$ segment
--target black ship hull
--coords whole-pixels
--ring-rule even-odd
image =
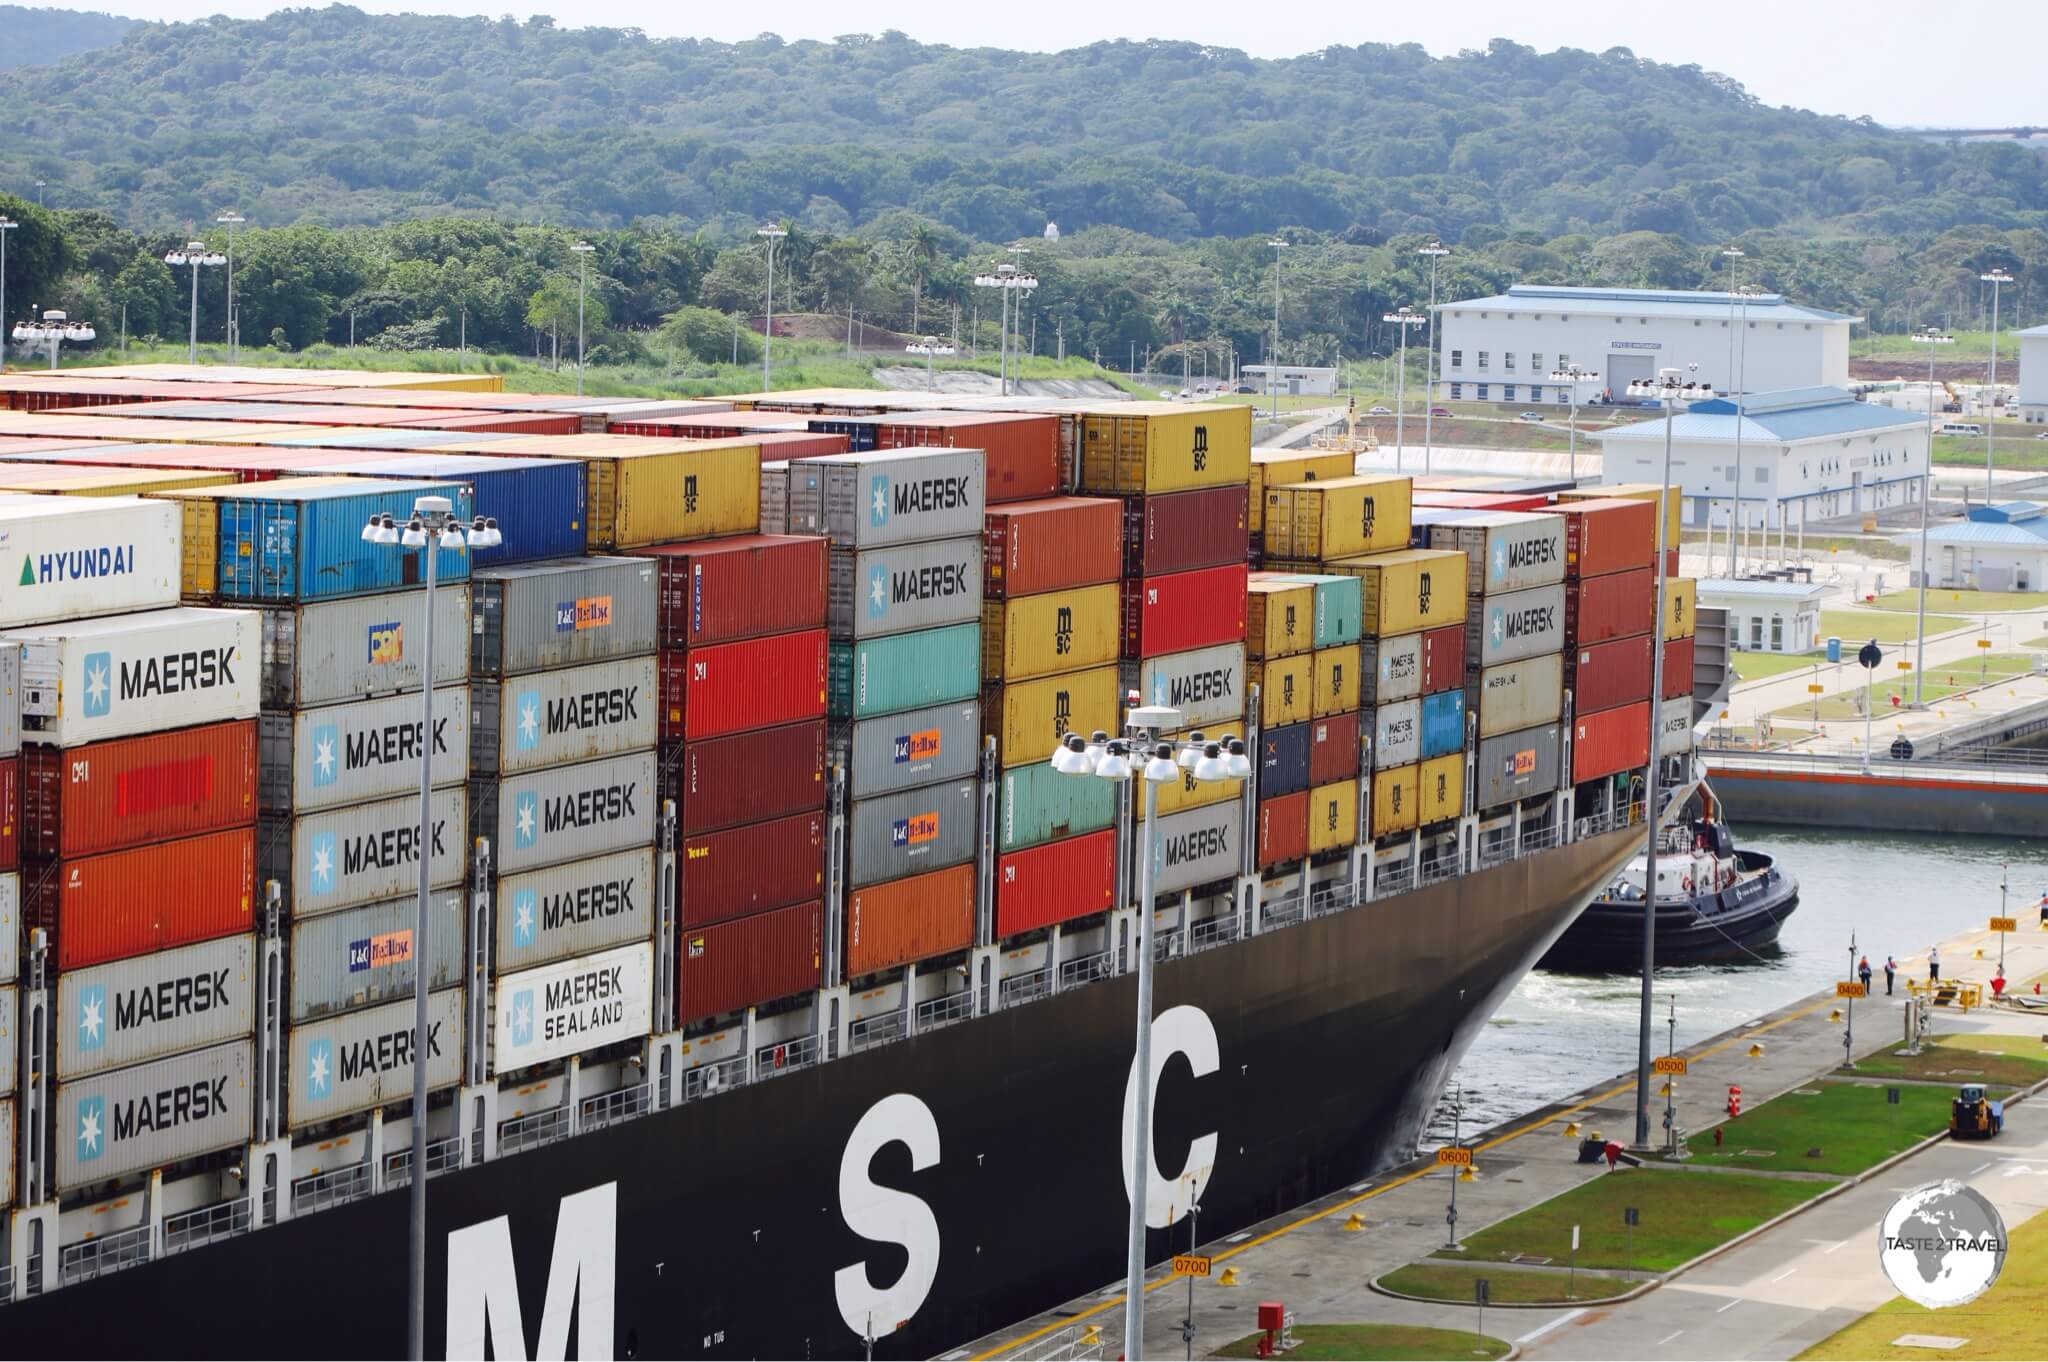
[[[1121,1157],[1136,981],[1127,975],[430,1181],[426,1345],[429,1355],[483,1354],[487,1328],[495,1356],[859,1357],[871,1331],[877,1357],[930,1357],[1120,1277],[1127,1206]],[[1218,1237],[1350,1182],[1411,1151],[1442,1080],[1495,1006],[1633,851],[1641,834],[1622,830],[1161,966],[1157,979],[1156,1222],[1149,1248],[1155,1260],[1186,1241],[1184,1173],[1195,1173],[1204,1238]],[[0,1310],[9,1354],[17,1356],[386,1357],[406,1350],[407,1194],[400,1190],[63,1289]]]
[[[1660,900],[1656,911],[1654,950],[1658,967],[1745,962],[1767,952],[1776,942],[1783,924],[1799,905],[1797,880],[1768,863],[1762,874],[1740,880],[1726,890],[1685,901]],[[1538,968],[1568,972],[1640,972],[1643,902],[1602,897],[1595,899],[1542,958]],[[1738,852],[1745,861],[1769,859]]]

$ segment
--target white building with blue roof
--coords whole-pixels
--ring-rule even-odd
[[[1742,302],[1730,292],[1600,288],[1517,284],[1502,295],[1438,304],[1439,360],[1435,398],[1533,404],[1566,403],[1569,393],[1549,375],[1568,363],[1599,377],[1580,384],[1580,400],[1622,396],[1631,382],[1652,377],[1658,368],[1698,366],[1695,377],[1719,391],[1766,391],[1847,384],[1851,326],[1861,318],[1796,304],[1777,294],[1757,294]]]
[[[2020,418],[2029,423],[2048,422],[2048,325],[2043,325],[2012,332],[2019,349],[2017,407]]]
[[[2034,502],[2022,501],[1972,507],[1965,520],[1929,529],[1927,551],[1933,569],[1928,585],[1934,588],[2009,591],[2041,590],[2048,581],[2048,506]],[[1894,536],[1894,541],[1911,549],[1914,585],[1921,569],[1919,534]]]

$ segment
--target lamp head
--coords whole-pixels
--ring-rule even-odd
[[[401,536],[401,543],[407,548],[418,548],[426,545],[426,533],[424,523],[416,514],[408,523]]]
[[[1115,781],[1130,780],[1133,770],[1128,744],[1119,738],[1107,744],[1103,756],[1097,765],[1094,774],[1099,778]]]
[[[1181,747],[1176,758],[1178,765],[1184,770],[1192,770],[1195,765],[1206,742],[1204,735],[1199,730],[1189,733],[1186,744]]]
[[[1086,745],[1078,734],[1068,734],[1056,748],[1051,761],[1054,770],[1066,775],[1088,775],[1094,769],[1086,754]]]
[[[1173,758],[1173,750],[1170,744],[1160,743],[1154,746],[1144,768],[1144,779],[1155,784],[1163,784],[1180,778],[1180,771]]]
[[[1229,763],[1218,743],[1209,743],[1204,746],[1200,758],[1194,763],[1192,773],[1195,779],[1207,782],[1223,781],[1230,778]]]

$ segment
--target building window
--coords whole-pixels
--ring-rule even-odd
[[[1759,465],[1754,470],[1754,481],[1761,483],[1768,480],[1768,465]]]
[[[1514,372],[1516,368],[1515,357],[1515,353],[1511,351],[1503,353],[1504,369],[1508,372]]]
[[[1463,356],[1461,350],[1454,349],[1450,351],[1450,367],[1454,369],[1462,368],[1463,364]]]
[[[1462,390],[1464,385],[1458,382],[1452,382],[1449,387],[1449,395],[1452,400],[1461,400],[1463,396]]]
[[[1774,613],[1771,620],[1771,650],[1775,652],[1784,650],[1783,623],[1782,616]]]
[[[1763,621],[1761,615],[1750,618],[1750,650],[1761,650],[1763,646]]]
[[[1484,401],[1489,400],[1489,384],[1481,383],[1476,386],[1476,396],[1477,400]]]
[[[1530,361],[1529,368],[1533,375],[1542,371],[1542,356],[1540,352],[1532,352],[1530,356]]]
[[[1697,328],[1701,326],[1701,322],[1700,319],[1694,319],[1692,324]]]
[[[1529,400],[1533,403],[1540,403],[1544,401],[1543,392],[1543,388],[1539,385],[1531,385],[1529,392]]]
[[[1516,399],[1516,385],[1511,384],[1503,385],[1503,401],[1512,402]]]
[[[1481,372],[1486,371],[1489,367],[1489,352],[1483,351],[1477,352],[1477,367]]]
[[[1569,364],[1569,355],[1561,351],[1557,357],[1557,364],[1560,369],[1566,368]]]

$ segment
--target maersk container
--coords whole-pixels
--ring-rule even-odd
[[[177,605],[180,587],[179,508],[166,501],[129,497],[72,498],[0,494],[0,540],[7,548],[0,561],[0,628]]]
[[[51,930],[60,972],[251,931],[256,888],[254,831],[248,827],[40,866],[22,885],[24,925]]]
[[[776,535],[822,535],[821,517],[823,472],[811,459],[793,460],[763,461],[760,477],[760,533]],[[793,504],[802,506],[801,510],[793,510]]]
[[[995,871],[995,935],[999,940],[1112,908],[1115,896],[1116,836],[1113,830],[1104,830],[1000,856]]]
[[[1019,681],[1118,661],[1120,646],[1120,597],[1116,583],[1105,584],[1000,600],[984,600],[981,615],[982,670],[985,681]]]
[[[483,778],[566,764],[655,746],[659,723],[658,669],[656,657],[649,655],[531,674],[502,681],[479,681],[471,687],[472,738],[470,745],[471,777]]]
[[[12,985],[0,986],[0,1053],[0,1082],[0,1099],[4,1099],[15,1091],[18,1081],[17,1066],[20,1048],[19,1011],[19,991]],[[0,1146],[11,1154],[13,1146]],[[0,1162],[13,1162],[11,1158]]]
[[[402,695],[281,714],[261,714],[260,806],[266,813],[305,812],[393,796],[418,787],[423,738],[420,697]],[[433,693],[431,780],[436,787],[460,782],[468,776],[471,718],[467,685],[440,688]]]
[[[1161,817],[1154,846],[1153,893],[1163,896],[1236,876],[1242,867],[1243,801],[1233,800]]]
[[[821,985],[823,930],[822,902],[810,902],[680,934],[678,968],[678,1020],[688,1022],[815,990]]]
[[[1368,706],[1391,703],[1413,698],[1421,693],[1424,672],[1423,657],[1425,635],[1419,632],[1389,637],[1368,637],[1362,642],[1360,703]]]
[[[657,638],[657,564],[638,557],[588,557],[481,570],[470,585],[471,615],[466,627],[472,673],[479,677],[509,676],[654,652]]]
[[[1247,569],[1240,564],[1122,582],[1124,624],[1123,656],[1136,660],[1242,641],[1246,638]]]
[[[1651,739],[1649,702],[1645,701],[1592,714],[1575,714],[1572,736],[1572,782],[1576,784],[1637,769],[1647,764]]]
[[[866,718],[976,697],[980,687],[980,630],[977,622],[850,643],[832,643],[830,650],[830,714],[833,719]]]
[[[839,455],[813,461],[822,474],[814,500],[808,489],[791,486],[790,518],[814,517],[834,545],[847,548],[871,548],[982,533],[985,503],[984,460],[980,450],[896,449]]]
[[[1241,718],[1246,711],[1246,657],[1244,644],[1232,643],[1151,658],[1142,662],[1126,661],[1121,665],[1120,680],[1124,690],[1137,690],[1143,704],[1169,707],[1180,711],[1182,726],[1199,729]]]
[[[499,878],[496,889],[496,928],[492,972],[504,974],[649,938],[661,890],[656,881],[653,849],[641,848]]]
[[[1308,782],[1311,787],[1324,785],[1343,779],[1356,779],[1361,769],[1360,713],[1355,711],[1318,720],[1306,726],[1309,731],[1309,765]]]
[[[1565,626],[1567,646],[1580,648],[1603,641],[1651,632],[1657,626],[1655,577],[1648,567],[1574,580],[1565,600]],[[1648,506],[1648,503],[1622,503]]]
[[[808,812],[692,836],[682,841],[677,860],[678,921],[687,927],[701,926],[814,899],[825,892],[826,818],[822,812]]]
[[[975,925],[975,875],[972,867],[964,865],[917,874],[848,893],[845,932],[847,978],[852,979],[932,957],[962,951],[973,944]]]
[[[577,765],[509,776],[499,782],[477,782],[471,786],[472,835],[490,837],[498,871],[505,874],[651,844],[657,815],[657,764],[653,752],[638,752]]]
[[[1235,484],[1200,490],[1124,498],[1122,576],[1135,577],[1163,575],[1247,561],[1248,503],[1246,486]]]
[[[1122,502],[1106,498],[1058,497],[989,507],[983,527],[984,598],[991,601],[1116,581],[1121,574]]]
[[[1475,675],[1467,690],[1467,706],[1478,714],[1479,734],[1482,739],[1539,725],[1555,723],[1561,714],[1563,678],[1563,655],[1554,653],[1489,667]]]
[[[1474,604],[1466,625],[1465,664],[1468,670],[1489,668],[1498,664],[1561,651],[1565,643],[1565,605],[1567,586],[1559,584],[1483,598]]]
[[[295,921],[290,925],[289,974],[289,1020],[294,1023],[412,996],[421,947],[415,938],[418,898],[416,894]],[[458,889],[434,892],[428,899],[425,951],[428,989],[460,985],[464,974],[465,894]]]
[[[286,910],[294,916],[305,916],[397,896],[417,886],[421,848],[420,803],[417,794],[284,818],[265,818],[259,826],[259,873],[263,879],[276,879],[284,890]],[[466,832],[467,793],[460,786],[433,791],[430,803],[431,818],[425,833],[430,882],[435,887],[458,887],[466,881],[469,847]]]
[[[682,744],[678,756],[665,751],[662,796],[676,800],[679,808],[679,830],[686,835],[825,807],[825,765],[827,730],[822,718]]]
[[[1547,795],[1560,787],[1560,728],[1553,723],[1501,734],[1481,740],[1476,753],[1474,809],[1483,811],[1507,805],[1519,799]]]
[[[1314,725],[1303,723],[1260,732],[1258,748],[1258,788],[1261,798],[1273,798],[1309,789],[1310,757]]]
[[[828,690],[837,673],[828,673],[828,657],[836,664],[836,650],[829,653],[824,629],[768,636],[661,655],[661,738],[694,740],[821,717],[827,712]],[[862,644],[860,648],[875,648],[896,640],[927,637],[913,634]],[[967,651],[970,669],[979,672],[970,637]],[[975,624],[956,627],[975,633]]]
[[[1694,746],[1693,725],[1693,702],[1690,696],[1681,696],[1661,701],[1658,752],[1659,757],[1671,757],[1691,750]]]
[[[833,639],[850,640],[938,627],[981,618],[981,546],[979,536],[963,537],[861,550],[835,550],[831,553],[828,599],[828,626]]]
[[[1419,762],[1422,749],[1422,700],[1412,699],[1396,703],[1381,705],[1369,711],[1372,733],[1371,762],[1376,771]]]
[[[565,960],[499,979],[493,1013],[492,1073],[500,1075],[649,1034],[652,1022],[654,973],[651,943],[641,942],[597,954]]]
[[[20,899],[20,878],[18,872],[9,872],[0,876],[0,983],[10,983],[19,976],[19,951],[23,936],[23,918]]]
[[[241,935],[63,973],[58,978],[58,1021],[55,1028],[57,1077],[62,1081],[151,1060],[250,1035],[255,1014],[257,942],[253,935]]]
[[[293,1026],[289,1033],[290,1066],[286,1100],[289,1127],[298,1129],[380,1107],[408,1102],[412,1095],[414,1055],[417,1051],[414,1002],[409,999]],[[430,1092],[453,1087],[461,1081],[464,1046],[464,991],[458,986],[428,995],[427,1080]]]
[[[1117,731],[1119,714],[1118,668],[1114,664],[1017,683],[987,687],[982,694],[982,720],[985,733],[997,738],[999,764],[1008,767],[1047,760],[1069,735]]]
[[[585,475],[580,464],[566,460],[420,452],[403,456],[354,459],[344,456],[317,466],[319,472],[385,479],[416,479],[462,483],[471,489],[473,514],[495,519],[503,544],[473,551],[477,568],[583,554],[588,534]]]
[[[1430,533],[1431,548],[1463,550],[1468,559],[1466,594],[1477,596],[1554,584],[1565,579],[1564,518],[1551,514],[1470,510],[1433,512]]]
[[[978,782],[968,780],[944,783],[853,802],[848,837],[851,886],[862,887],[971,861],[977,845]]]
[[[22,648],[22,724],[27,742],[65,747],[136,734],[255,716],[260,701],[262,622],[258,612],[184,607],[17,630],[4,637]]]
[[[1465,729],[1465,692],[1460,689],[1441,692],[1423,697],[1421,701],[1422,727],[1421,759],[1425,762],[1462,749]]]
[[[1116,820],[1122,786],[1115,782],[1077,779],[1052,770],[1048,763],[1002,770],[999,786],[997,816],[997,850],[1006,853],[1111,827]]]
[[[827,544],[815,536],[763,534],[672,545],[660,545],[640,550],[656,564],[661,649],[685,650],[759,636],[822,628],[827,622]]]
[[[418,689],[421,682],[427,597],[424,591],[399,592],[262,609],[262,705],[272,709],[296,709]],[[434,593],[435,686],[458,684],[469,677],[472,586],[459,584]]]
[[[86,855],[248,824],[256,815],[257,721],[245,719],[103,742],[69,750],[35,745],[21,757],[21,839],[28,855],[38,861]]]
[[[371,515],[390,515],[401,527],[411,519],[416,501],[429,495],[448,499],[455,517],[467,523],[474,513],[468,488],[462,484],[363,479],[356,483],[302,488],[289,478],[239,487],[236,496],[219,500],[218,592],[224,600],[238,602],[306,601],[411,587],[424,583],[424,550],[409,551],[363,541],[362,532]],[[452,584],[468,579],[471,563],[467,551],[437,549],[436,580]]]
[[[55,1092],[55,1190],[69,1190],[246,1144],[252,1135],[253,1075],[251,1043],[238,1041],[175,1057],[57,1085]]]
[[[1654,644],[1649,633],[1576,648],[1568,657],[1567,684],[1572,688],[1575,713],[1588,714],[1650,698]]]
[[[1297,574],[1269,574],[1269,578],[1278,577],[1310,584],[1314,589],[1314,646],[1318,649],[1356,642],[1361,639],[1361,580],[1352,576],[1301,573]]]
[[[847,764],[851,797],[864,798],[923,785],[972,777],[978,769],[982,734],[980,702],[967,700],[833,727],[830,743],[833,760]]]

